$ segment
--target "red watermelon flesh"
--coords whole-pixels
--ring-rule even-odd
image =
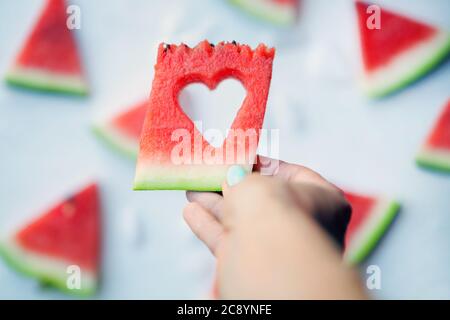
[[[9,263],[19,270],[65,291],[76,294],[90,294],[95,291],[97,284],[100,250],[100,206],[98,190],[96,184],[91,184],[56,205],[39,217],[19,230],[11,237],[2,242],[0,251]],[[66,284],[68,275],[66,268],[71,265],[77,265],[81,271],[81,289],[69,289]]]
[[[356,5],[358,16],[363,66],[364,64],[363,86],[370,96],[383,96],[403,87],[414,81],[437,65],[450,53],[450,34],[434,27],[390,11],[381,8],[380,19],[380,29],[368,29],[367,22],[374,12],[367,12],[369,4],[357,0]]]
[[[115,116],[104,123],[95,126],[94,130],[96,134],[110,145],[121,152],[134,158],[137,156],[139,145],[139,141],[141,132],[148,106],[148,98],[136,104]]]
[[[298,13],[299,0],[228,0],[233,4],[239,7],[243,10],[257,17],[262,19],[273,23],[279,25],[292,25],[296,21]]]
[[[416,160],[419,165],[430,168],[443,171],[450,172],[450,101],[449,99],[434,127],[427,139],[424,145],[417,156]]]
[[[358,263],[365,259],[374,248],[398,212],[399,208],[399,204],[395,201],[352,193],[350,192],[345,192],[345,196],[352,207],[352,216],[347,231],[345,241],[346,245],[345,256],[346,260],[352,263]]]
[[[247,171],[251,170],[255,158],[258,139],[263,122],[270,83],[274,50],[260,44],[254,51],[249,46],[232,43],[220,43],[215,46],[204,40],[194,48],[190,48],[185,45],[160,45],[148,110],[142,131],[135,180],[135,190],[152,189],[174,189],[216,191],[220,190],[229,166],[236,164],[242,165]],[[183,111],[178,102],[178,95],[185,86],[194,82],[202,82],[213,90],[222,80],[232,77],[242,82],[247,91],[247,95],[231,126],[233,134],[228,134],[221,148],[214,148],[205,140],[192,121]],[[243,140],[235,137],[241,132],[248,134]],[[184,159],[174,160],[174,154]],[[212,161],[207,159],[209,154],[213,154]],[[179,145],[187,147],[180,150]]]
[[[47,0],[46,4],[35,26],[18,55],[13,65],[6,78],[9,83],[22,86],[43,90],[56,91],[79,94],[87,94],[87,86],[84,79],[81,63],[74,36],[71,31],[67,26],[67,20],[66,5],[64,0]]]

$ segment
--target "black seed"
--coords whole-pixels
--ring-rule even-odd
[[[234,39],[232,42],[233,45],[237,45],[237,43]]]
[[[166,51],[170,49],[170,44],[164,44],[164,53],[168,52]]]
[[[210,46],[213,48],[216,46],[212,43],[210,43]]]

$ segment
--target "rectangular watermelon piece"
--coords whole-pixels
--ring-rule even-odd
[[[47,0],[42,12],[29,36],[8,72],[6,76],[7,83],[17,86],[45,91],[84,95],[88,94],[88,87],[84,77],[80,58],[78,52],[74,35],[67,25],[68,16],[66,12],[66,5],[64,0]]]
[[[417,164],[423,167],[440,171],[450,173],[450,99],[449,99],[443,109],[435,125],[421,149],[416,157]]]
[[[368,196],[346,191],[344,194],[352,209],[351,219],[348,226],[345,239],[345,248],[344,257],[349,263],[354,264],[362,262],[373,250],[390,225],[401,207],[397,201],[381,197]]]
[[[92,295],[96,290],[98,285],[100,256],[101,219],[98,186],[94,183],[88,185],[44,212],[39,216],[10,235],[2,237],[0,241],[0,254],[15,270],[37,279],[41,282],[73,295],[85,296]],[[80,288],[69,288],[67,281],[69,276],[67,267],[76,265],[80,270]]]
[[[261,128],[263,123],[270,83],[275,50],[262,44],[253,50],[248,45],[241,45],[234,42],[214,45],[204,40],[193,48],[183,45],[169,45],[163,44],[159,46],[148,110],[142,131],[134,185],[134,190],[181,190],[220,191],[229,167],[236,164],[241,165],[248,173],[252,170]],[[212,90],[223,80],[232,77],[240,81],[248,93],[234,120],[222,146],[216,149],[206,141],[191,119],[184,113],[178,101],[178,95],[186,85],[196,82],[202,82]]]
[[[356,1],[356,7],[358,18],[363,68],[361,83],[364,91],[371,97],[383,97],[403,88],[419,79],[440,64],[450,54],[450,33],[427,24],[391,11],[381,8],[380,13],[380,28],[368,28],[369,17],[375,14],[370,8],[371,4],[361,1]]]

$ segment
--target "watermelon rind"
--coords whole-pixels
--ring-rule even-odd
[[[420,166],[429,169],[435,170],[437,171],[450,173],[450,151],[446,150],[440,150],[428,148],[424,148],[416,155],[416,163]]]
[[[296,12],[289,6],[284,6],[273,4],[268,1],[252,0],[229,0],[229,2],[239,7],[244,11],[254,16],[280,26],[287,26],[291,25],[295,22],[296,18]]]
[[[369,98],[380,98],[391,94],[401,89],[414,82],[429,72],[442,62],[450,54],[450,34],[447,32],[439,31],[432,39],[417,45],[396,57],[390,62],[381,68],[368,74],[363,75],[362,84],[363,89]]]
[[[11,240],[4,240],[0,242],[0,256],[4,258],[5,262],[15,270],[27,276],[35,278],[39,280],[44,284],[49,285],[60,290],[65,293],[80,297],[89,297],[96,293],[97,286],[97,280],[95,275],[91,271],[81,270],[81,289],[69,289],[66,284],[67,278],[67,266],[74,264],[41,255],[25,250]]]
[[[31,69],[18,67],[16,66],[8,72],[5,78],[6,82],[11,85],[32,89],[42,91],[62,93],[84,96],[88,95],[88,88],[83,78],[79,75],[75,75],[56,73],[46,70]]]
[[[148,167],[140,166],[137,167],[134,185],[134,190],[182,190],[205,191],[222,191],[222,185],[226,179],[228,169],[231,165],[173,165],[161,166],[149,165]],[[244,170],[250,172],[253,166],[243,165]]]
[[[113,127],[107,124],[97,124],[92,127],[93,133],[102,141],[111,148],[131,159],[136,159],[138,152],[139,148],[139,144],[131,138],[126,137]]]
[[[373,250],[397,214],[400,208],[400,204],[398,202],[390,200],[379,200],[372,212],[369,219],[355,235],[351,242],[346,249],[344,259],[351,264],[357,264],[362,262]]]

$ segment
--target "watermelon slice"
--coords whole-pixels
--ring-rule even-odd
[[[82,69],[74,37],[72,33],[68,28],[66,24],[67,17],[66,10],[66,6],[64,0],[48,0],[45,5],[44,9],[26,42],[6,76],[6,81],[11,84],[34,89],[83,95],[87,94],[88,89],[82,73]]]
[[[421,166],[446,172],[450,172],[450,98],[431,133],[428,137],[424,145],[419,152],[416,158],[416,162]]]
[[[136,158],[138,153],[140,136],[146,113],[148,104],[148,100],[147,99],[134,105],[124,112],[120,113],[102,124],[94,126],[94,132],[103,140],[115,149],[133,158]]]
[[[72,196],[66,199],[50,209],[41,216],[25,226],[1,242],[0,253],[10,265],[19,271],[36,278],[44,283],[49,284],[66,292],[78,295],[89,295],[94,293],[97,288],[100,246],[100,209],[98,192],[96,184],[91,184]],[[66,284],[69,275],[66,268],[72,265],[77,265],[81,271],[81,289],[69,289]]]
[[[299,0],[229,0],[229,2],[239,7],[243,10],[257,17],[275,24],[285,26],[294,24],[297,18],[298,12]]]
[[[395,201],[383,198],[379,198],[361,195],[349,192],[345,192],[345,196],[352,207],[352,216],[347,231],[345,239],[346,246],[345,253],[345,259],[351,263],[358,263],[365,259],[374,248],[398,212],[400,205]]]
[[[371,14],[366,12],[369,5],[363,2],[357,1],[356,5],[359,21],[359,27],[364,70],[362,78],[362,86],[370,97],[379,97],[387,95],[413,82],[430,71],[446,58],[450,51],[450,33],[392,12],[382,9],[380,16],[380,29],[368,29],[367,21]]]
[[[220,43],[215,46],[204,40],[194,48],[190,48],[185,45],[160,45],[148,110],[141,135],[140,148],[137,164],[134,188],[138,190],[159,190],[163,189],[220,191],[229,166],[237,164],[242,165],[246,171],[251,171],[255,159],[258,140],[263,121],[271,78],[272,64],[275,51],[261,44],[254,51],[248,45],[240,45],[235,42],[229,43]],[[247,95],[232,124],[223,145],[218,148],[212,147],[203,137],[190,118],[183,112],[177,98],[181,90],[187,85],[194,82],[203,82],[212,90],[223,80],[230,77],[238,78],[247,90]],[[206,156],[211,154],[219,157],[209,161]],[[181,142],[186,148],[179,149]],[[181,154],[183,159],[174,159]]]

